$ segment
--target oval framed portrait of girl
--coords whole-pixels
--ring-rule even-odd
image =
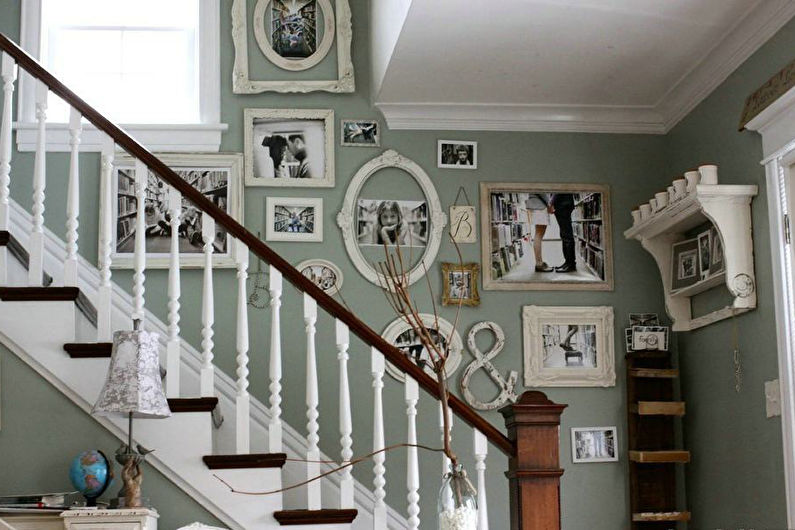
[[[399,250],[403,257],[411,257],[412,263],[407,266],[409,284],[414,283],[428,270],[435,259],[447,221],[447,216],[442,209],[436,190],[427,174],[419,165],[393,150],[389,150],[365,164],[354,176],[346,192],[342,210],[338,213],[337,221],[342,231],[347,252],[358,271],[375,285],[386,285],[385,277],[371,263],[385,260],[382,248],[386,247],[390,252]],[[418,185],[423,195],[421,199],[400,199],[393,197],[361,198],[361,191],[367,180],[379,171],[387,168],[397,168],[409,175]]]

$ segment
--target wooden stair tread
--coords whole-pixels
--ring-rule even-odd
[[[680,375],[678,369],[660,368],[631,368],[629,371],[630,376],[638,378],[676,378]]]
[[[70,343],[64,344],[63,349],[68,353],[71,358],[108,358],[111,356],[112,344],[111,342],[102,342],[98,343]]]
[[[632,522],[653,522],[660,521],[658,522],[673,521],[690,521],[690,511],[675,511],[673,512],[648,512],[632,513]]]
[[[76,301],[80,295],[80,290],[76,287],[0,287],[0,300],[9,301]]]
[[[638,403],[631,405],[631,412],[640,415],[657,415],[680,416],[685,416],[685,402],[677,401],[639,401]]]
[[[274,512],[274,516],[280,525],[329,524],[347,524],[352,522],[358,514],[358,510],[354,509],[321,509],[319,510],[283,510]]]
[[[205,412],[212,412],[218,405],[218,397],[200,397],[198,398],[170,398],[167,400],[170,409],[172,413]]]
[[[284,453],[260,453],[258,454],[242,454],[220,455],[206,455],[201,458],[209,469],[235,469],[258,468],[282,468],[288,456]]]
[[[0,231],[0,246],[6,246],[9,242],[11,237],[9,232],[4,230]]]
[[[682,450],[656,451],[638,451],[630,450],[629,455],[630,461],[638,463],[686,463],[690,462],[690,452]]]

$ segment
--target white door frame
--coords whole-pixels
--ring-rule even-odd
[[[794,258],[792,241],[795,231],[789,236],[790,230],[795,228],[795,220],[790,220],[795,210],[795,121],[795,87],[779,98],[748,123],[746,128],[762,133],[764,158],[761,163],[765,166],[773,276],[773,288],[775,307],[781,410],[781,416],[788,528],[795,528],[795,321],[795,279],[793,275],[793,264]]]

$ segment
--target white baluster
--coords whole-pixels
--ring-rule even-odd
[[[485,477],[486,466],[485,462],[488,450],[488,442],[486,436],[477,430],[473,430],[473,452],[475,456],[476,464],[478,495],[477,503],[478,507],[478,530],[489,530],[488,519],[487,501]]]
[[[282,453],[281,388],[282,367],[281,350],[280,321],[280,313],[282,289],[282,275],[274,266],[269,267],[269,287],[271,314],[270,355],[269,375],[270,383],[269,387],[270,393],[269,401],[270,405],[269,440],[269,452],[274,453]]]
[[[108,342],[112,341],[111,308],[112,287],[111,282],[111,259],[114,236],[113,215],[114,205],[117,201],[113,194],[113,168],[115,149],[115,144],[109,136],[104,138],[101,157],[100,192],[101,196],[100,205],[100,223],[99,262],[100,282],[98,290],[97,323],[97,342]]]
[[[439,415],[438,413],[439,423],[440,437],[443,448],[444,446],[445,437],[444,426],[444,416],[441,401],[439,401]],[[443,453],[442,456],[442,476],[451,470],[451,463],[447,455]],[[448,410],[448,422],[450,430],[450,436],[452,441],[452,428],[453,416],[451,410]]]
[[[413,530],[419,529],[420,522],[419,515],[420,510],[419,503],[419,472],[418,451],[417,447],[408,447],[407,453],[408,459],[407,473],[408,505],[408,520],[409,528]],[[413,379],[406,375],[405,384],[405,399],[407,406],[408,429],[407,443],[417,445],[417,433],[416,428],[417,406],[419,395],[418,383]]]
[[[168,329],[166,390],[168,398],[180,398],[180,391],[181,350],[180,331],[180,308],[181,284],[179,230],[182,202],[181,193],[172,187],[168,193],[168,206],[170,229],[170,254],[168,284]]]
[[[133,320],[140,320],[143,325],[145,314],[144,308],[145,302],[145,276],[146,258],[145,235],[146,226],[145,211],[146,193],[148,178],[148,167],[141,161],[136,159],[135,178],[136,206],[136,224],[134,244],[133,307]]]
[[[309,479],[317,477],[320,472],[320,466],[318,462],[320,455],[318,445],[319,441],[318,406],[319,400],[315,345],[315,341],[317,313],[317,305],[315,300],[304,292],[304,317],[307,340],[306,392],[308,444],[307,449],[307,477]],[[321,482],[317,480],[308,484],[308,489],[307,493],[309,510],[321,510]]]
[[[341,456],[343,464],[349,462],[353,455],[352,446],[352,425],[349,382],[348,375],[348,367],[350,335],[348,326],[336,319],[336,344],[338,349],[339,373],[339,399],[340,413],[339,420],[341,451]],[[340,488],[340,509],[354,508],[354,497],[352,469],[350,466],[341,471]]]
[[[43,235],[45,202],[46,174],[46,118],[48,89],[45,84],[37,80],[35,93],[36,115],[38,122],[38,130],[37,143],[34,163],[33,186],[33,204],[32,209],[33,223],[28,246],[29,256],[28,283],[32,286],[41,286],[43,281]]]
[[[12,101],[14,89],[14,82],[17,76],[17,67],[11,56],[3,52],[0,68],[0,75],[3,85],[3,109],[0,118],[0,230],[7,231],[9,226],[10,165],[12,154]],[[6,246],[1,246],[0,251],[0,286],[6,285],[8,281],[8,255]]]
[[[215,220],[206,213],[202,213],[202,235],[204,243],[204,254],[205,260],[204,265],[202,311],[202,364],[200,380],[200,393],[202,397],[214,397],[214,369],[212,364],[214,356],[213,350],[214,346],[213,338],[214,313],[213,268],[213,258],[215,234]]]
[[[385,448],[383,405],[382,395],[384,385],[383,381],[385,366],[384,356],[374,346],[371,350],[371,372],[373,376],[374,402],[373,437],[373,451],[378,451]],[[383,451],[373,456],[374,468],[374,478],[373,482],[375,499],[373,513],[373,530],[382,530],[387,528],[385,496],[385,460],[386,456]]]
[[[64,277],[63,282],[65,286],[78,286],[78,278],[77,260],[78,252],[79,202],[79,147],[82,131],[82,115],[75,109],[71,107],[70,112],[69,126],[71,154],[67,195],[66,244],[67,257],[64,264]]]
[[[247,389],[249,385],[248,353],[249,349],[249,329],[246,284],[248,276],[249,252],[248,248],[241,240],[233,240],[236,251],[238,290],[237,311],[237,334],[236,338],[237,352],[237,366],[236,427],[236,448],[238,454],[246,454],[250,452],[250,397]]]

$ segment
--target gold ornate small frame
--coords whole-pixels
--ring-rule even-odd
[[[460,303],[467,306],[476,306],[480,305],[480,299],[478,289],[478,282],[480,266],[478,263],[467,263],[463,264],[453,263],[441,263],[443,291],[442,301],[443,305],[457,305]]]

